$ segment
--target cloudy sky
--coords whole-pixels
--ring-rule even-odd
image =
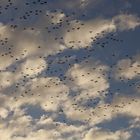
[[[0,0],[0,139],[5,140],[140,140],[140,46],[140,0]]]

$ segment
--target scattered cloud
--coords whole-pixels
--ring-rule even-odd
[[[123,11],[133,7],[127,2],[123,3],[125,7],[122,6],[121,13],[119,8],[115,9],[119,12],[106,16],[103,14],[98,13],[97,7],[100,3],[103,9],[106,8],[101,0],[97,1],[85,0],[67,1],[54,1],[53,3],[49,0],[47,2],[42,0],[25,2],[24,0],[20,1],[13,1],[9,0],[0,2],[0,87],[0,132],[2,140],[80,140],[129,140],[133,137],[132,133],[134,129],[139,128],[140,120],[140,112],[138,109],[140,105],[140,101],[138,93],[140,92],[139,78],[140,74],[140,54],[131,54],[124,57],[116,58],[114,53],[110,58],[110,50],[109,46],[116,46],[124,41],[121,39],[116,39],[114,35],[122,34],[126,31],[131,33],[136,31],[140,25],[140,19],[136,13]],[[109,122],[120,115],[130,117],[129,127],[114,131],[109,130],[96,126],[100,123]],[[122,79],[124,83],[131,82],[130,88],[135,88],[134,93],[128,96],[118,91],[111,92],[116,83],[122,84]],[[122,51],[118,46],[119,54]],[[107,13],[111,12],[108,7]],[[108,62],[102,61],[107,58]],[[108,97],[111,100],[107,101]],[[109,52],[104,55],[105,52]]]

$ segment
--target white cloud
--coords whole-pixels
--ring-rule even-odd
[[[102,38],[102,36],[97,35],[97,33],[99,34],[103,31],[105,31],[105,34],[108,34],[109,32],[113,32],[117,30],[120,31],[134,29],[140,25],[140,18],[135,15],[127,15],[121,14],[116,16],[115,16],[111,19],[95,18],[97,19],[86,21],[79,21],[79,23],[75,23],[75,21],[71,21],[71,23],[70,32],[65,32],[64,37],[65,44],[70,47],[70,46],[74,46],[74,48],[84,47],[89,46],[92,44],[93,40],[97,40],[94,38],[97,37]],[[83,25],[85,26],[81,26],[81,23],[85,24]],[[74,28],[74,30],[71,29]],[[92,33],[89,32],[92,31]],[[79,28],[78,30],[76,29]]]
[[[94,38],[95,40],[95,37],[99,37],[100,36],[96,34],[99,33],[103,32],[101,31],[106,31],[106,33],[111,32],[115,30],[115,26],[108,20],[102,19],[103,18],[99,19],[98,19],[86,21],[79,21],[79,23],[78,24],[73,21],[71,23],[71,29],[74,28],[75,28],[75,30],[71,30],[70,32],[66,32],[64,36],[64,40],[66,45],[69,46],[70,46],[74,45],[76,49],[78,47],[83,47],[90,46],[93,41]],[[85,24],[83,25],[85,26],[81,26],[81,23]],[[74,43],[69,43],[72,42],[73,42],[74,40]],[[80,29],[76,29],[79,28],[80,27]],[[92,33],[89,32],[92,31]]]
[[[106,131],[101,129],[95,128],[97,129],[93,129],[89,130],[85,136],[86,137],[82,140],[94,140],[92,139],[97,140],[123,140],[121,139],[125,140],[128,140],[130,137],[131,136],[129,132],[121,131],[122,130],[114,132]]]
[[[5,109],[7,108],[0,108],[0,118],[6,118],[8,114],[8,110]]]
[[[27,75],[27,73],[30,77],[32,75],[36,75],[42,72],[40,71],[44,71],[42,70],[46,69],[47,66],[45,65],[47,65],[45,61],[46,60],[44,60],[41,58],[32,57],[32,58],[27,59],[23,64],[22,62],[21,70],[23,73],[23,74]]]
[[[113,19],[113,21],[117,28],[121,31],[125,30],[134,29],[138,26],[140,26],[140,18],[135,15],[129,14],[120,14],[122,15],[115,16]]]
[[[4,69],[12,63],[13,61],[10,57],[6,55],[5,47],[3,46],[6,46],[1,44],[5,44],[4,40],[6,39],[4,38],[11,38],[12,33],[8,26],[4,25],[5,24],[0,23],[0,38],[1,42],[0,53],[0,59],[1,61],[0,66],[0,70],[3,70]]]
[[[123,59],[118,62],[114,70],[114,74],[117,80],[118,79],[121,77],[123,80],[123,78],[126,79],[133,79],[140,76],[140,72],[139,74],[140,68],[140,60],[138,56],[135,56],[134,60],[127,59]]]
[[[72,88],[74,90],[78,92],[78,90],[82,92],[80,96],[81,97],[83,96],[85,98],[87,92],[90,95],[87,97],[94,97],[103,96],[103,90],[104,92],[109,88],[109,84],[106,78],[106,72],[108,71],[108,67],[107,66],[100,63],[101,62],[95,62],[97,61],[88,59],[79,64],[75,64],[74,66],[69,69],[67,73],[68,77],[73,79],[72,81],[68,80],[68,82]],[[88,61],[88,63],[85,62]]]

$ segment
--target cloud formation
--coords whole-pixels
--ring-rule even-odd
[[[140,41],[136,39],[139,34],[140,18],[138,13],[134,11],[132,3],[119,1],[114,3],[110,2],[108,6],[114,8],[111,10],[106,6],[102,0],[77,0],[74,2],[70,0],[67,2],[64,0],[45,1],[41,0],[33,1],[13,1],[9,0],[0,2],[0,137],[4,140],[94,140],[130,140],[137,137],[135,130],[140,128],[140,112],[138,109],[140,105],[140,96],[139,98],[140,88],[139,80],[140,72],[140,60],[139,47],[131,49],[133,44],[139,45]],[[115,119],[117,120],[121,115],[125,118],[129,118],[128,128],[121,128],[116,130],[103,128],[100,124],[108,123]],[[133,33],[136,35],[132,38],[132,44],[127,44],[122,38],[126,38]],[[128,55],[124,54],[125,50]],[[121,90],[126,87],[128,89]],[[131,93],[128,93],[129,88]]]

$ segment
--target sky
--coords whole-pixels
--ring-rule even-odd
[[[140,140],[140,47],[140,1],[138,0],[1,0],[0,3],[0,139],[5,140]]]

